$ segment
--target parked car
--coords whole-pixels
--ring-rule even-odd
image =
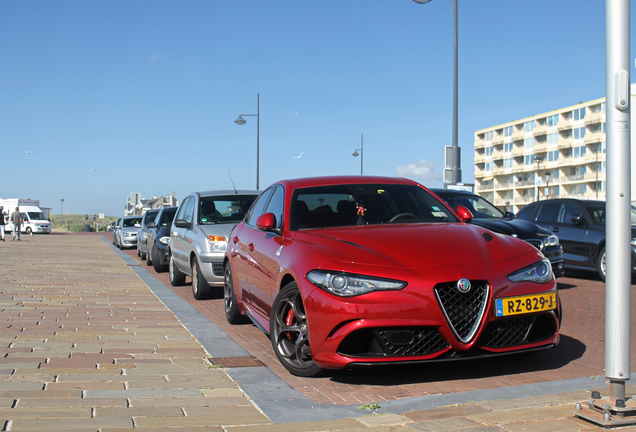
[[[402,362],[406,363],[489,356],[551,348],[558,344],[561,313],[559,295],[549,261],[534,247],[514,237],[498,235],[470,223],[470,212],[459,205],[456,213],[423,186],[408,179],[363,176],[309,178],[280,181],[266,189],[232,232],[226,253],[224,297],[226,319],[231,323],[242,322],[246,316],[269,335],[277,358],[290,373],[300,376],[313,376],[329,369]]]
[[[140,224],[142,217],[140,216],[125,216],[119,220],[114,233],[116,237],[115,244],[121,249],[131,247],[135,247],[137,243],[137,229],[136,225]]]
[[[121,227],[121,224],[122,218],[118,218],[114,225],[112,227],[113,234],[113,238],[112,242],[115,246],[119,247],[117,242],[118,240],[119,234],[118,236],[118,231]]]
[[[138,228],[137,241],[137,254],[142,260],[146,260],[147,250],[147,244],[146,240],[148,235],[148,224],[153,221],[159,212],[160,209],[148,209],[144,214]]]
[[[606,205],[604,201],[570,199],[549,199],[551,200],[533,202],[521,209],[517,215],[519,219],[527,220],[535,223],[558,235],[563,248],[565,269],[571,269],[596,271],[604,282],[606,275],[606,255],[605,251],[606,237],[605,215]],[[634,225],[636,221],[636,210],[632,206],[631,252],[632,276],[636,271],[636,229]]]
[[[170,254],[170,231],[172,223],[178,207],[163,207],[157,215],[155,219],[148,224],[147,247],[147,252],[145,256],[146,264],[152,266],[156,272],[163,272],[168,265]]]
[[[564,276],[564,264],[563,249],[559,242],[559,238],[547,230],[531,222],[525,220],[515,219],[514,214],[510,212],[504,213],[488,201],[478,195],[468,191],[444,189],[430,189],[441,198],[455,211],[458,205],[466,207],[473,215],[472,223],[495,232],[519,238],[529,243],[538,249],[550,260],[553,272],[556,278]]]
[[[215,295],[221,296],[224,284],[223,260],[230,232],[235,225],[241,221],[249,208],[258,195],[258,191],[233,191],[222,191],[195,192],[187,196],[180,205],[171,228],[170,239],[169,279],[173,286],[184,285],[186,275],[192,276],[192,289],[194,298],[198,300]]]

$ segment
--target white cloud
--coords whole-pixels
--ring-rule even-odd
[[[167,55],[163,54],[160,53],[155,51],[150,57],[149,59],[152,63],[153,62],[161,60],[165,60],[167,57]]]
[[[397,176],[420,180],[421,181],[442,181],[442,173],[439,172],[435,163],[422,159],[422,160],[406,165],[396,167],[395,172]]]

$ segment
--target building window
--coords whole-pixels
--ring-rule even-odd
[[[547,152],[548,160],[548,162],[556,162],[558,159],[560,154],[559,150],[553,150],[555,151],[551,151]]]
[[[508,142],[504,143],[504,152],[508,153],[512,152],[513,147],[513,143],[511,142]]]
[[[533,154],[531,155],[525,155],[524,160],[526,166],[531,165],[534,163],[535,159],[535,155]]]
[[[511,158],[507,158],[505,159],[504,160],[504,168],[512,168],[513,164],[513,159]]]
[[[485,171],[489,171],[489,172],[493,170],[494,166],[494,162],[492,161],[488,161],[486,162],[485,163]]]
[[[484,134],[484,136],[486,141],[492,141],[494,135],[494,131],[489,131]]]
[[[586,114],[586,108],[584,107],[580,108],[573,111],[573,115],[574,121],[583,120]]]
[[[512,136],[513,132],[513,126],[508,126],[503,129],[504,131],[504,135],[505,137],[509,137]]]
[[[579,128],[577,128],[573,129],[573,136],[575,140],[578,139],[583,139],[585,136],[587,127],[581,127]]]
[[[533,121],[525,122],[524,125],[524,131],[527,132],[532,132],[535,126],[535,120],[531,120]]]
[[[585,156],[586,152],[586,146],[578,146],[573,148],[573,157],[576,158],[581,158]]]
[[[485,155],[488,156],[492,156],[494,148],[491,146],[485,148]]]
[[[533,137],[529,138],[524,139],[524,148],[527,150],[532,150],[534,146],[535,142],[535,138]]]
[[[557,126],[559,119],[559,114],[555,114],[547,117],[547,124],[549,127],[556,126]]]
[[[547,139],[548,144],[551,145],[556,145],[559,139],[559,134],[557,131],[556,133],[552,133],[548,134]]]

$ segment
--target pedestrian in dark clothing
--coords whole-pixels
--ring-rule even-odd
[[[3,211],[3,206],[0,206],[0,232],[1,240],[4,241],[5,241],[5,215]]]
[[[19,210],[19,207],[16,207],[14,212],[11,215],[11,219],[13,226],[13,237],[12,241],[16,239],[16,234],[17,236],[17,240],[20,241],[20,232],[21,226],[23,222],[22,216]]]

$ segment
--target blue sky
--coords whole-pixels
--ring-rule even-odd
[[[450,1],[436,0],[422,6],[410,0],[327,0],[319,2],[280,0],[132,1],[7,1],[0,2],[0,138],[4,156],[0,197],[41,199],[41,204],[60,214],[60,199],[64,197],[64,213],[122,215],[129,192],[140,192],[145,199],[174,192],[179,200],[192,190],[231,189],[230,174],[237,189],[254,189],[256,184],[256,119],[250,116],[242,127],[232,123],[240,113],[254,114],[260,93],[260,190],[279,179],[321,175],[360,174],[360,159],[352,156],[364,133],[364,174],[410,177],[430,187],[441,187],[445,146],[452,142],[452,113],[453,15]],[[464,1],[459,2],[459,144],[462,150],[462,181],[473,183],[473,143],[476,130],[605,96],[605,2],[600,0]]]

